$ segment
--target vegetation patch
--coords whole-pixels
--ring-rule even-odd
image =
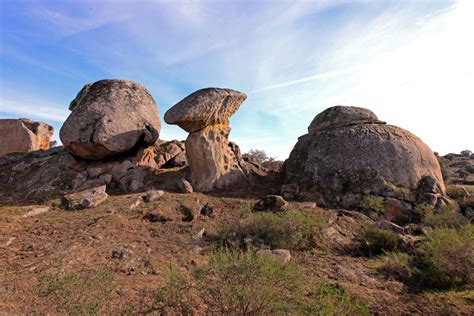
[[[365,195],[362,199],[360,206],[369,216],[374,218],[378,218],[379,215],[384,213],[385,209],[385,203],[383,198],[371,195]]]
[[[366,255],[371,256],[382,254],[384,252],[394,251],[400,249],[402,242],[401,238],[395,232],[383,229],[380,228],[374,225],[364,225],[359,235],[358,240],[362,250]]]
[[[202,295],[202,299],[207,304],[209,313],[245,315],[255,315],[291,312],[299,308],[304,294],[302,284],[303,274],[296,265],[291,263],[285,264],[278,259],[250,252],[246,253],[224,250],[211,254],[208,265],[195,269],[194,273],[199,291]]]
[[[429,227],[434,228],[459,228],[465,225],[469,224],[469,220],[464,216],[460,213],[450,208],[445,208],[440,212],[436,213],[432,212],[428,212],[426,216],[423,219],[422,224]]]
[[[467,284],[473,280],[474,274],[474,225],[466,225],[459,229],[449,228],[442,228],[436,229],[429,233],[417,249],[415,260],[415,267],[420,271],[419,276],[422,285],[433,288],[448,288]]]
[[[105,304],[112,296],[114,287],[113,284],[113,276],[111,271],[106,268],[100,268],[92,275],[86,275],[75,273],[49,273],[43,274],[39,277],[37,287],[36,293],[39,297],[48,298],[50,306],[58,312],[73,315],[97,315],[104,310]]]
[[[334,315],[369,315],[369,310],[365,301],[360,299],[338,286],[324,281],[319,281],[309,292],[305,291],[304,274],[300,267],[294,263],[284,263],[276,258],[252,252],[243,252],[225,249],[220,249],[212,253],[207,264],[194,267],[189,281],[175,268],[170,268],[165,274],[165,282],[158,290],[156,296],[157,310],[163,313],[176,313],[184,315],[192,314],[193,308],[203,302],[206,307],[205,314],[230,315],[259,315],[288,314],[303,315],[307,314]]]
[[[71,190],[74,186],[75,172],[66,171],[61,173],[60,173],[56,179],[53,183],[53,186],[60,190],[65,191]]]
[[[373,261],[373,267],[390,279],[394,279],[402,281],[409,281],[413,274],[412,258],[409,254],[398,252],[388,252]]]
[[[313,315],[315,314],[320,315],[370,315],[370,311],[366,302],[337,285],[322,281],[316,286],[315,290],[310,293],[309,297],[311,301],[309,305],[306,309],[306,314]]]
[[[219,228],[215,232],[210,234],[211,240],[221,246],[235,248],[246,249],[250,246],[267,246],[273,249],[282,248],[292,250],[308,250],[317,247],[322,238],[322,230],[324,226],[323,220],[318,216],[312,213],[295,210],[291,210],[287,212],[277,213],[266,213],[262,212],[254,213],[244,213],[244,217],[236,222],[230,223]]]

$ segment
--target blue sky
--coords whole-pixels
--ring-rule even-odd
[[[474,148],[474,1],[421,1],[283,1],[225,1],[65,0],[58,1],[42,0],[1,0],[0,5],[0,117],[26,117],[51,123],[57,132],[68,113],[68,105],[85,83],[107,78],[135,80],[145,85],[155,98],[161,116],[174,104],[197,89],[211,86],[232,88],[247,93],[248,98],[231,120],[231,139],[237,142],[244,152],[252,148],[264,149],[268,154],[285,159],[300,135],[304,134],[313,117],[327,107],[340,104],[368,107],[383,120],[410,130],[424,140],[433,150],[445,153]],[[162,122],[161,139],[185,139],[186,132]]]

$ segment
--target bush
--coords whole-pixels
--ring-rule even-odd
[[[263,164],[265,162],[270,162],[276,160],[274,159],[276,158],[267,156],[267,155],[264,150],[255,149],[251,149],[248,153],[244,154],[245,156],[249,156],[256,160],[259,164]]]
[[[113,276],[111,271],[106,268],[100,268],[94,275],[90,276],[73,273],[50,273],[42,274],[38,280],[38,287],[35,293],[40,297],[48,297],[51,305],[61,313],[77,315],[97,315],[103,310],[105,302],[112,297],[113,288]]]
[[[457,230],[452,228],[444,228],[436,229],[429,233],[419,246],[417,250],[415,261],[415,265],[420,271],[420,278],[423,285],[428,287],[439,288],[448,288],[466,284],[473,279],[474,269],[474,225],[467,225]]]
[[[394,252],[389,252],[374,261],[374,268],[376,269],[390,279],[394,279],[402,281],[409,281],[412,276],[413,272],[412,261],[412,257],[406,253]]]
[[[196,268],[194,272],[201,297],[208,306],[210,314],[254,315],[292,312],[300,308],[304,294],[302,286],[302,279],[303,275],[296,265],[290,263],[286,264],[274,258],[249,252],[245,253],[225,250],[215,252],[210,256],[208,265],[201,268]]]
[[[315,289],[310,295],[311,303],[306,309],[306,314],[333,315],[370,315],[370,312],[366,302],[346,291],[337,285],[326,282],[320,282]]]
[[[211,234],[211,238],[221,245],[244,249],[247,247],[246,240],[252,240],[251,244],[256,245],[261,243],[272,248],[282,248],[292,250],[308,250],[317,246],[322,235],[323,221],[320,217],[312,213],[290,210],[291,211],[280,213],[265,213],[261,212],[248,214],[236,223],[233,223],[220,227],[215,234]]]
[[[459,202],[463,201],[465,198],[469,196],[469,194],[467,190],[464,187],[456,185],[447,185],[446,188],[446,192],[448,195],[450,197],[455,200]]]
[[[445,209],[438,213],[429,212],[423,219],[422,222],[423,225],[433,228],[459,228],[465,225],[469,224],[469,220],[464,216],[458,212],[449,208],[445,208]]]
[[[218,249],[211,253],[207,264],[200,266],[195,266],[192,271],[192,279],[188,281],[176,268],[170,268],[165,275],[165,284],[158,289],[156,297],[162,308],[153,308],[149,311],[160,310],[162,314],[171,313],[186,315],[194,313],[197,306],[196,302],[205,303],[206,309],[205,314],[242,315],[288,314],[301,315],[305,314],[342,315],[369,315],[366,303],[340,287],[321,281],[313,291],[306,295],[303,272],[294,262],[284,263],[278,258],[257,253],[222,249]]]
[[[164,273],[165,283],[160,287],[159,287],[155,295],[155,300],[160,306],[159,310],[164,313],[168,309],[172,309],[179,312],[182,315],[190,315],[194,306],[194,302],[191,297],[190,292],[191,288],[190,284],[183,275],[179,272],[178,268],[174,266],[170,266]]]
[[[363,251],[370,256],[378,255],[382,253],[396,250],[400,248],[402,244],[401,238],[395,233],[391,231],[382,229],[374,225],[364,225],[359,236],[359,242]]]
[[[384,213],[385,209],[385,203],[383,198],[375,196],[369,195],[365,195],[362,199],[360,206],[364,211],[368,212],[368,215],[372,217],[377,218],[379,215]]]

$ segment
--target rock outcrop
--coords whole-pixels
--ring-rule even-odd
[[[241,104],[247,97],[244,93],[228,89],[206,88],[195,92],[178,103],[165,113],[165,121],[170,124],[176,124],[190,133],[185,142],[187,161],[191,169],[191,179],[194,190],[204,192],[228,187],[246,177],[239,164],[229,143],[228,137],[231,130],[229,123],[230,116],[236,112]]]
[[[161,126],[156,103],[145,87],[138,83],[125,80],[102,80],[91,84],[86,84],[70,104],[71,113],[60,130],[60,138],[65,148],[75,156],[86,159],[96,160],[127,152],[138,146],[153,145],[158,139]]]
[[[40,150],[46,150],[50,148],[50,142],[54,131],[53,127],[45,123],[39,122],[34,122],[28,119],[0,119],[0,137],[1,141],[0,146],[0,156],[1,156],[11,153],[19,153]]]
[[[418,205],[429,202],[433,207],[445,198],[445,188],[439,164],[434,154],[426,144],[413,134],[398,127],[384,124],[371,111],[362,108],[338,106],[327,109],[316,116],[309,128],[309,133],[300,137],[284,166],[285,183],[295,183],[320,205],[349,208],[374,208],[373,211],[384,213],[388,219],[397,222],[416,221],[420,214],[416,210]],[[422,185],[427,179],[428,185]]]

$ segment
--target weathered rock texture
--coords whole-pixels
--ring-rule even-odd
[[[176,124],[190,133],[185,141],[186,155],[187,161],[191,169],[191,179],[194,190],[204,192],[227,187],[245,178],[245,173],[241,168],[233,151],[233,147],[229,143],[228,137],[231,130],[229,123],[230,116],[237,111],[241,103],[246,99],[246,94],[228,89],[206,88],[195,92],[178,103],[165,113],[165,121],[170,124]]]
[[[39,150],[47,150],[50,146],[50,141],[54,131],[53,127],[45,123],[39,122],[34,122],[28,119],[0,119],[0,156],[1,156],[11,153],[17,153],[34,151]]]
[[[211,125],[224,124],[228,124],[228,120],[239,108],[242,102],[246,100],[246,94],[229,89],[211,88],[204,88],[193,93],[175,105],[166,112],[164,118],[166,123],[178,125],[187,132],[192,133]]]
[[[145,87],[135,82],[123,80],[102,80],[92,84],[86,84],[70,104],[71,113],[60,130],[60,138],[66,149],[78,157],[95,160],[127,152],[137,146],[153,145],[158,139],[161,125],[155,101]]]
[[[215,125],[209,126],[201,130],[190,134],[186,140],[186,156],[191,168],[192,176],[192,185],[195,190],[204,192],[212,190],[214,188],[225,188],[243,179],[245,176],[236,159],[228,141],[228,136],[231,130],[229,125]]]
[[[360,108],[337,106],[326,110],[315,117],[309,128],[309,133],[300,137],[284,166],[285,182],[298,184],[301,190],[308,192],[322,205],[354,208],[368,206],[378,208],[376,212],[385,212],[390,219],[400,222],[415,220],[413,211],[417,205],[435,197],[435,204],[437,199],[445,195],[445,188],[438,161],[429,147],[413,134],[396,126],[385,125],[369,110]],[[432,185],[430,189],[419,186],[422,179],[428,179]]]

